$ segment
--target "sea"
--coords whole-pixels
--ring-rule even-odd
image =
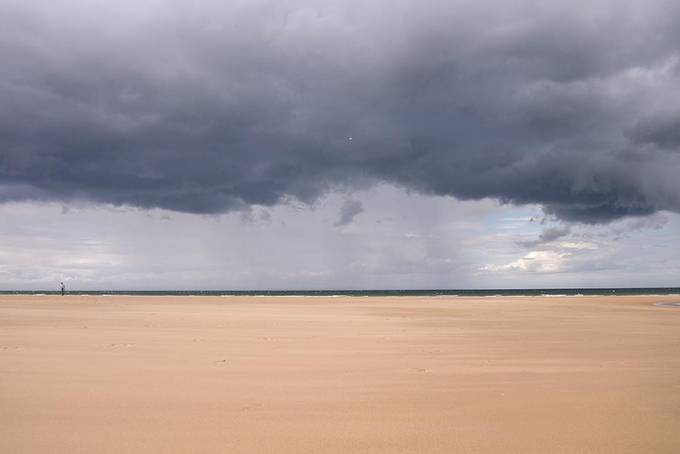
[[[338,289],[320,290],[69,290],[65,293],[71,295],[112,296],[116,295],[141,296],[229,296],[290,297],[337,296],[362,297],[375,296],[391,297],[408,296],[423,296],[443,297],[447,296],[472,297],[501,297],[524,296],[593,296],[634,295],[680,295],[680,287],[650,287],[648,288],[557,288],[535,289],[436,289],[382,290],[378,289],[370,290],[342,290]],[[61,293],[59,290],[53,291],[0,290],[0,295],[57,295]]]

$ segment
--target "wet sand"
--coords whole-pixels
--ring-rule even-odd
[[[660,302],[680,302],[680,297],[380,298],[337,298],[0,296],[0,453],[546,453],[677,454],[680,450],[680,307],[655,306]]]

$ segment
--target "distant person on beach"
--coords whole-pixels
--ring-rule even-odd
[[[63,282],[60,283],[61,287],[61,296],[64,296],[65,294],[65,286]]]

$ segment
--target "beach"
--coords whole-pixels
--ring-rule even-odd
[[[520,453],[675,454],[680,452],[680,308],[654,304],[680,302],[680,296],[552,297],[317,297],[11,296],[0,295],[0,453]]]

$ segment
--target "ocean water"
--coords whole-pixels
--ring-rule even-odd
[[[73,295],[94,296],[119,295],[142,296],[260,296],[351,296],[355,297],[376,296],[479,296],[483,297],[508,296],[586,296],[609,295],[680,295],[680,287],[666,287],[662,288],[574,288],[562,289],[558,288],[546,289],[432,289],[410,290],[264,290],[109,290],[68,290],[66,294]],[[58,295],[61,291],[42,291],[0,290],[0,295]]]

